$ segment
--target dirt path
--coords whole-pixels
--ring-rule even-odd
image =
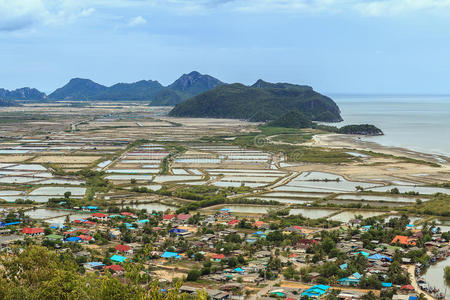
[[[272,281],[267,281],[267,286],[258,291],[256,294],[250,296],[249,299],[252,300],[256,300],[260,299],[265,295],[271,290],[272,290],[275,285],[281,281],[279,280],[276,280]]]

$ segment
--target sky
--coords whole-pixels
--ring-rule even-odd
[[[0,0],[0,87],[10,89],[28,86],[37,88],[48,93],[68,82],[73,77],[88,78],[108,86],[118,82],[132,82],[144,79],[158,80],[166,86],[183,74],[194,70],[211,75],[227,83],[239,82],[252,85],[259,78],[273,82],[286,82],[311,85],[315,90],[326,93],[383,94],[450,94],[450,0]]]

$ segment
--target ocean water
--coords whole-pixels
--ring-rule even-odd
[[[385,136],[368,137],[362,138],[365,140],[375,142],[382,145],[402,147],[421,152],[427,153],[444,155],[450,158],[450,96],[370,96],[336,95],[332,97],[339,106],[344,121],[337,124],[338,127],[349,124],[362,124],[367,123],[375,125],[384,132]]]

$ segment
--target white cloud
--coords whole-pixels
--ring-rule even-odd
[[[227,10],[251,13],[258,13],[262,12],[269,13],[297,13],[301,12],[312,13],[322,12],[333,13],[356,13],[367,16],[385,16],[402,15],[416,12],[427,13],[450,13],[450,0],[149,0],[143,1],[162,7],[188,12],[203,12],[211,10]]]
[[[115,16],[125,16],[138,13],[142,14],[129,20],[128,27],[146,24],[145,13],[155,10],[184,14],[199,14],[224,11],[238,13],[293,13],[325,13],[358,14],[364,16],[391,16],[406,15],[414,13],[450,15],[450,0],[0,0],[0,31],[14,31],[32,28],[41,25],[45,26],[58,25],[74,22],[81,18],[88,18],[97,12]]]
[[[16,1],[0,0],[0,30],[7,31],[13,31],[23,29],[33,25],[40,22],[47,14],[45,7],[40,0],[30,0]]]
[[[140,16],[136,16],[136,17],[130,19],[128,23],[129,28],[130,27],[133,27],[143,25],[147,23],[147,21],[144,17]]]
[[[95,9],[91,7],[92,8],[83,9],[80,14],[80,17],[87,17],[91,15],[95,12]]]
[[[0,31],[14,31],[26,29],[38,25],[59,25],[69,23],[83,17],[91,16],[96,10],[86,2],[73,0],[0,0]]]
[[[440,14],[445,13],[447,14],[450,13],[450,0],[374,0],[353,4],[356,10],[364,15],[375,16],[387,16],[404,15],[415,12]]]

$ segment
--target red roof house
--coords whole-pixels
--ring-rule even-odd
[[[414,290],[414,287],[411,285],[404,285],[400,288],[403,290]]]
[[[178,214],[177,217],[178,220],[185,221],[192,217],[192,215],[190,214]]]
[[[301,249],[306,249],[318,243],[316,240],[312,239],[300,239],[297,243],[297,245],[296,246]]]
[[[92,217],[98,219],[104,219],[108,218],[108,215],[101,213],[96,213],[92,214]]]
[[[120,245],[120,244],[116,246],[115,249],[120,252],[127,252],[131,250],[131,247],[127,245]]]
[[[264,222],[262,221],[255,221],[252,225],[253,227],[257,227],[258,228],[262,226],[263,224],[264,226]]]
[[[122,212],[121,215],[126,216],[133,216],[134,214],[130,212]]]
[[[226,224],[233,226],[238,224],[239,222],[239,220],[235,219],[230,221]]]
[[[223,254],[215,254],[210,257],[214,260],[219,260],[219,261],[225,258],[225,255]]]
[[[34,235],[39,235],[44,233],[44,230],[40,228],[33,228],[25,227],[27,228],[23,228],[22,232],[23,234]]]
[[[171,219],[175,218],[175,214],[166,214],[164,215],[163,216],[163,220],[173,220]]]
[[[395,236],[391,243],[391,244],[395,244],[398,243],[404,245],[416,245],[416,244],[415,240],[407,236],[404,236],[399,235]]]
[[[107,270],[108,270],[108,269],[113,271],[116,272],[123,272],[124,270],[124,268],[122,266],[118,265],[109,265],[111,266],[107,266],[103,269]]]
[[[94,237],[87,235],[79,235],[78,237],[80,238],[84,241],[89,241]]]

